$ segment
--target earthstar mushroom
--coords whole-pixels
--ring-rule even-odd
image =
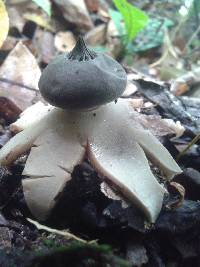
[[[11,126],[18,132],[0,151],[0,164],[6,166],[12,163],[21,155],[31,149],[23,173],[25,177],[22,182],[25,199],[30,210],[39,220],[45,220],[57,201],[57,197],[71,178],[71,174],[75,166],[83,161],[86,153],[91,163],[97,171],[113,183],[124,197],[138,206],[146,215],[151,222],[155,222],[162,206],[163,196],[166,191],[156,178],[151,171],[145,153],[154,164],[160,167],[168,178],[182,171],[167,150],[149,130],[143,128],[139,123],[134,120],[136,113],[132,108],[128,100],[124,99],[118,99],[117,103],[113,101],[118,98],[125,88],[126,82],[125,72],[119,64],[109,57],[92,52],[85,47],[83,40],[79,39],[73,51],[67,55],[62,55],[52,61],[43,73],[40,80],[39,85],[42,94],[54,107],[36,104],[24,111],[20,119]],[[40,115],[31,118],[31,123],[27,123],[32,113],[37,113],[38,105],[40,105]],[[84,77],[88,74],[87,66],[91,72],[90,77]],[[90,110],[97,106],[97,110]],[[114,92],[115,86],[118,90]]]

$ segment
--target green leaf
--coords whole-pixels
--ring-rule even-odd
[[[31,0],[35,3],[41,8],[50,16],[51,16],[51,4],[50,0]]]
[[[126,36],[126,41],[127,43],[131,41],[135,38],[139,31],[141,31],[146,25],[148,21],[148,17],[144,12],[137,8],[132,5],[125,0],[113,0],[114,4],[121,14],[124,20],[126,30],[127,38]]]
[[[160,46],[163,42],[163,41],[165,30],[173,26],[174,23],[170,20],[165,18],[165,19],[150,18],[146,27],[138,34],[133,43],[129,43],[127,47],[127,50],[131,53],[135,53],[145,51],[150,49],[156,47]]]

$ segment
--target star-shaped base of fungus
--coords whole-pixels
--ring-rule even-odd
[[[96,110],[86,112],[70,111],[64,110],[50,106],[46,106],[41,103],[36,104],[24,111],[19,120],[12,125],[11,129],[18,133],[0,150],[0,164],[6,166],[10,165],[19,157],[30,150],[30,152],[23,171],[25,177],[22,181],[25,199],[29,208],[35,217],[41,220],[46,219],[57,201],[57,197],[62,191],[66,184],[71,178],[71,174],[75,166],[83,161],[86,155],[95,169],[115,186],[124,197],[138,206],[146,215],[151,222],[155,221],[161,209],[165,190],[163,185],[161,185],[151,171],[147,158],[154,164],[158,166],[165,174],[169,178],[176,174],[181,172],[181,170],[167,150],[149,130],[145,129],[135,119],[137,114],[130,105],[129,101],[125,99],[119,99],[117,103],[111,103],[100,107]]]

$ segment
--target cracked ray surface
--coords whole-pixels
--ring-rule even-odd
[[[29,176],[23,180],[23,188],[26,201],[30,209],[35,216],[42,220],[46,218],[57,201],[57,197],[71,177],[70,173],[76,165],[82,161],[87,148],[89,157],[93,166],[102,174],[106,176],[119,190],[123,196],[139,206],[153,223],[156,219],[162,206],[163,197],[165,190],[158,182],[151,171],[145,153],[170,177],[177,173],[181,173],[181,170],[169,153],[162,145],[148,130],[144,130],[140,124],[134,121],[134,111],[130,108],[128,100],[120,100],[116,103],[111,103],[101,107],[95,111],[83,112],[73,112],[54,108],[48,112],[44,108],[44,115],[42,115],[40,109],[40,119],[33,119],[33,124],[26,127],[26,123],[23,124],[23,130],[12,138],[4,147],[0,152],[0,165],[9,165],[22,154],[31,148],[31,150],[22,175]],[[27,117],[30,112],[25,113],[20,119],[26,121]],[[15,125],[17,128],[17,121]]]
[[[71,180],[71,173],[74,167],[82,161],[85,154],[85,148],[80,144],[75,132],[71,129],[66,129],[58,119],[56,124],[52,124],[53,128],[48,128],[36,139],[34,143],[22,174],[29,177],[29,179],[24,179],[22,183],[25,199],[30,209],[34,215],[42,220],[46,218],[56,202],[56,198],[63,189],[67,181]],[[37,199],[37,202],[34,200]]]
[[[151,171],[144,153],[140,146],[132,139],[125,139],[128,137],[118,131],[108,142],[102,142],[104,138],[94,138],[94,142],[89,145],[89,157],[93,166],[102,174],[110,179],[113,183],[117,185],[120,190],[126,198],[135,203],[145,212],[150,221],[155,221],[161,208],[162,204],[163,195],[165,191],[163,187],[156,180]],[[152,192],[157,192],[153,194]]]

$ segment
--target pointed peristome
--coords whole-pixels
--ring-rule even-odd
[[[72,51],[67,55],[68,59],[73,60],[83,61],[87,61],[91,59],[93,59],[98,56],[97,55],[95,52],[90,50],[86,45],[82,37],[79,37],[75,46]]]
[[[122,66],[116,61],[107,55],[89,50],[86,46],[83,39],[80,37],[77,42],[76,46],[74,48],[68,55],[64,54],[56,57],[52,60],[44,70],[39,81],[39,88],[42,95],[47,102],[54,106],[65,109],[72,110],[90,110],[96,108],[101,105],[114,101],[121,96],[126,87],[127,78],[126,73]]]

